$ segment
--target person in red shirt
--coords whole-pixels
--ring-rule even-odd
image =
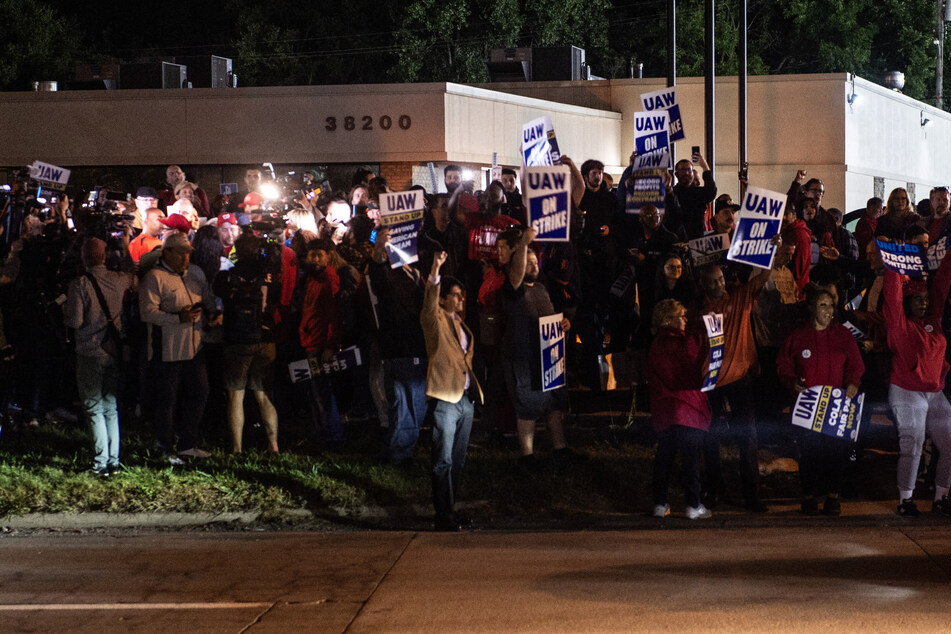
[[[813,386],[831,386],[844,389],[846,398],[854,398],[858,393],[864,367],[858,347],[851,333],[842,325],[834,322],[836,301],[832,293],[811,283],[806,290],[806,302],[809,313],[808,321],[791,332],[784,342],[777,357],[777,370],[781,383],[798,394]],[[850,441],[803,429],[800,435],[800,477],[803,494],[801,513],[808,515],[817,515],[819,510],[816,494],[827,493],[822,513],[828,515],[840,515],[839,489],[849,458]],[[821,485],[827,488],[823,491],[818,490]]]
[[[949,365],[945,358],[947,343],[941,328],[942,317],[951,281],[951,259],[944,257],[932,281],[930,289],[924,282],[910,281],[903,286],[901,275],[887,268],[884,275],[884,314],[888,346],[893,354],[888,398],[898,432],[900,450],[897,475],[899,496],[898,515],[911,517],[919,515],[913,496],[925,434],[930,435],[939,452],[935,485],[934,512],[951,516],[951,502],[947,496],[951,487],[951,406],[943,392]]]
[[[334,248],[332,241],[325,239],[314,239],[307,243],[305,260],[306,276],[303,281],[305,288],[299,332],[301,345],[309,357],[315,357],[319,364],[330,363],[339,347],[340,335],[340,321],[338,299],[340,283],[337,273],[330,264],[330,253]],[[336,444],[343,442],[344,438],[340,415],[333,392],[331,373],[313,374],[311,384],[313,388],[318,417],[326,442]]]
[[[705,519],[711,517],[711,513],[701,502],[700,464],[704,438],[711,422],[711,410],[707,396],[701,390],[707,358],[701,333],[686,334],[685,329],[687,321],[685,306],[673,299],[665,299],[655,305],[652,321],[655,336],[648,354],[648,366],[651,372],[650,391],[651,418],[656,431],[660,434],[654,465],[652,486],[655,505],[653,515],[660,518],[669,516],[668,488],[676,454],[680,453],[685,483],[686,515],[688,519]]]
[[[795,207],[786,204],[781,234],[784,244],[792,245],[796,248],[789,266],[793,273],[796,283],[800,300],[804,299],[804,289],[809,282],[809,277],[812,253],[812,234],[805,220],[797,217]]]
[[[858,247],[859,259],[863,261],[867,260],[867,246],[873,241],[879,216],[883,213],[883,200],[878,197],[868,199],[865,212],[857,222],[855,227],[854,234]]]

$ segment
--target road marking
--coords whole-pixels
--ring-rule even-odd
[[[92,611],[115,610],[171,610],[220,609],[263,608],[273,605],[269,602],[234,602],[230,603],[130,603],[70,604],[12,604],[0,605],[0,612],[19,611]]]

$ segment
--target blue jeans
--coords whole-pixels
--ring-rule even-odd
[[[454,509],[455,497],[461,478],[472,424],[474,409],[473,404],[465,394],[457,403],[451,403],[433,398],[430,404],[432,411],[432,474],[433,502],[437,517],[450,517]]]
[[[391,462],[399,462],[412,458],[422,425],[427,412],[426,389],[427,359],[423,358],[407,358],[387,359],[383,361],[384,383],[389,409],[389,424],[387,456]]]
[[[76,377],[78,391],[92,432],[95,456],[93,468],[100,469],[118,466],[120,440],[118,407],[116,398],[119,380],[119,366],[116,360],[108,356],[95,357],[91,356],[76,355]]]
[[[333,390],[333,380],[331,374],[314,375],[311,380],[312,401],[322,432],[324,441],[330,443],[341,443],[345,440],[341,418]]]

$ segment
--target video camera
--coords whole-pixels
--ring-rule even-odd
[[[324,173],[316,170],[306,171],[299,175],[293,170],[277,176],[272,163],[264,163],[263,167],[271,175],[271,180],[263,184],[260,189],[264,199],[264,205],[262,211],[265,215],[280,215],[283,219],[283,214],[292,209],[301,206],[297,201],[305,199],[315,207],[320,207],[329,202],[332,189],[329,181]]]

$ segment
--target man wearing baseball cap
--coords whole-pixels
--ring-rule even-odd
[[[156,442],[171,464],[182,464],[182,458],[204,458],[211,455],[198,447],[199,427],[209,391],[202,337],[203,315],[211,315],[217,307],[203,271],[189,262],[192,248],[185,233],[176,231],[165,238],[159,261],[142,279],[139,300],[142,321],[149,325],[148,340],[148,354],[160,354],[156,424]],[[175,415],[178,404],[180,411],[177,428],[178,443],[175,438],[176,424]]]
[[[133,274],[107,270],[106,265],[106,242],[97,238],[87,238],[82,246],[81,253],[87,273],[72,281],[69,286],[66,306],[66,326],[74,331],[77,388],[93,435],[94,461],[90,472],[99,476],[107,476],[119,468],[119,416],[117,398],[120,372],[121,346],[118,335],[121,319],[123,296],[133,283]]]
[[[137,233],[142,230],[146,221],[149,209],[158,208],[158,193],[154,188],[146,186],[138,188],[134,201],[136,208],[135,218],[133,222],[133,228]]]
[[[236,239],[240,236],[241,232],[237,215],[229,212],[219,215],[216,222],[219,238],[222,244],[223,251],[222,255],[225,257],[231,257]]]

